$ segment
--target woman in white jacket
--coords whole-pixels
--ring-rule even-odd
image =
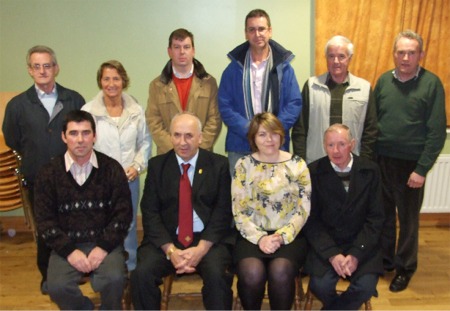
[[[96,121],[96,137],[95,149],[117,160],[123,167],[128,178],[130,190],[132,195],[133,211],[133,219],[128,235],[125,240],[124,245],[129,257],[127,261],[128,271],[134,270],[136,265],[136,254],[138,243],[136,226],[137,208],[139,197],[139,174],[145,170],[151,153],[151,137],[146,124],[144,110],[133,97],[123,92],[129,86],[129,79],[125,69],[119,61],[111,60],[102,64],[97,73],[97,83],[101,90],[93,100],[84,105],[81,109],[91,113]]]

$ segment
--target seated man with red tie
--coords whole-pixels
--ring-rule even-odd
[[[226,157],[199,148],[202,138],[202,126],[200,120],[188,111],[175,115],[171,122],[170,131],[173,150],[150,159],[141,205],[144,237],[137,256],[137,266],[131,275],[132,298],[135,309],[155,310],[160,308],[161,292],[159,288],[163,277],[173,273],[180,274],[198,272],[203,280],[202,294],[205,309],[231,310],[232,304],[232,287],[233,275],[230,271],[231,262],[232,222],[229,164]]]

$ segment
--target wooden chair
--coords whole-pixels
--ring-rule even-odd
[[[0,151],[0,211],[9,211],[23,207],[25,219],[26,223],[33,233],[33,236],[36,240],[34,218],[26,187],[25,186],[25,180],[20,170],[21,162],[21,157],[17,152],[11,149]]]
[[[172,293],[172,287],[174,279],[179,277],[174,274],[172,274],[163,278],[163,285],[162,292],[160,310],[168,310],[169,303],[170,299],[174,297],[192,300],[193,299],[198,299],[202,297],[202,293],[198,291],[199,292],[188,292]],[[180,277],[187,278],[201,278],[198,274],[195,273],[191,275],[184,275]]]
[[[316,298],[312,292],[311,291],[308,282],[308,288],[306,294],[304,309],[305,310],[312,310],[312,307],[314,298]],[[371,299],[370,299],[365,302],[364,303],[364,310],[372,310]],[[337,289],[337,293],[340,294],[344,291],[338,290]]]

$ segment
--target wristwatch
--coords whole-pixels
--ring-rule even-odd
[[[135,163],[134,165],[133,163],[133,167],[137,170],[138,174],[138,176],[141,172],[141,169],[140,165],[139,165]]]
[[[176,250],[175,249],[172,245],[167,252],[166,255],[167,260],[170,260],[171,258],[172,253]]]

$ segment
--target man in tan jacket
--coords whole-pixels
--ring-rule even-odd
[[[163,154],[172,149],[169,130],[172,118],[178,113],[184,111],[190,111],[198,117],[203,125],[202,130],[203,140],[200,147],[207,150],[212,151],[215,142],[220,133],[222,122],[218,108],[217,99],[217,83],[214,77],[208,74],[201,63],[194,58],[195,54],[194,39],[193,34],[187,30],[181,28],[172,32],[169,38],[168,54],[170,58],[159,76],[150,83],[148,103],[146,111],[146,120],[154,141],[157,146],[157,154]]]

